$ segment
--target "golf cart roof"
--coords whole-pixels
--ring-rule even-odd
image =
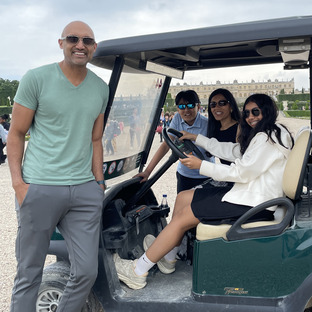
[[[285,69],[307,68],[310,55],[310,50],[312,31],[312,16],[303,16],[251,22],[170,32],[109,40],[100,42],[91,63],[97,66],[112,70],[116,57],[122,57],[129,71],[145,69],[147,61],[182,71],[238,66],[277,63],[285,63]]]

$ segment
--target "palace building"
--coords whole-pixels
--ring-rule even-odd
[[[280,81],[276,78],[274,81],[270,80],[263,82],[256,82],[252,79],[251,82],[239,82],[235,80],[231,83],[222,83],[218,81],[214,84],[205,84],[201,82],[199,85],[191,85],[187,83],[182,84],[178,83],[169,87],[169,91],[173,99],[180,91],[192,89],[197,92],[201,101],[202,105],[206,106],[208,102],[209,95],[216,89],[223,88],[227,89],[232,92],[238,104],[239,103],[243,103],[248,96],[255,93],[264,93],[273,97],[281,93],[282,89],[285,94],[290,94],[294,92],[294,79],[284,81]]]

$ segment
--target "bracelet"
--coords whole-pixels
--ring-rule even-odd
[[[102,185],[106,186],[106,184],[105,180],[98,180],[100,181],[96,181],[99,185],[103,184]]]

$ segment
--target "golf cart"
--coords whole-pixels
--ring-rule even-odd
[[[168,130],[164,130],[164,137],[173,153],[146,183],[140,183],[140,178],[132,178],[135,174],[143,170],[151,149],[155,132],[172,78],[183,79],[185,72],[206,69],[284,63],[284,69],[308,68],[311,77],[311,58],[312,16],[306,16],[229,25],[117,39],[100,42],[91,64],[110,71],[110,96],[104,119],[105,127],[103,135],[106,155],[103,169],[108,186],[103,204],[102,228],[100,237],[98,277],[82,311],[117,311],[121,312],[140,311],[206,311],[272,311],[305,312],[312,311],[312,264],[311,167],[311,131],[307,129],[301,132],[290,155],[283,178],[285,197],[277,198],[253,208],[232,225],[214,225],[199,224],[196,230],[192,266],[185,261],[178,261],[175,273],[166,276],[155,267],[150,271],[145,289],[132,290],[119,281],[113,260],[113,254],[118,253],[121,258],[134,259],[143,254],[142,241],[147,234],[157,235],[166,225],[171,207],[160,205],[152,189],[153,185],[181,155],[181,150],[195,148],[191,143],[180,144],[172,140]],[[69,265],[66,244],[56,228],[51,240],[49,254],[56,256],[57,261],[45,268],[37,302],[36,312],[55,311],[69,276]],[[248,219],[259,211],[277,205],[274,221],[249,223]]]

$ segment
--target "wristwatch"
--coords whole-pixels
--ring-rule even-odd
[[[101,185],[101,184],[105,186],[106,188],[106,184],[105,180],[100,180],[96,182],[100,185]]]

